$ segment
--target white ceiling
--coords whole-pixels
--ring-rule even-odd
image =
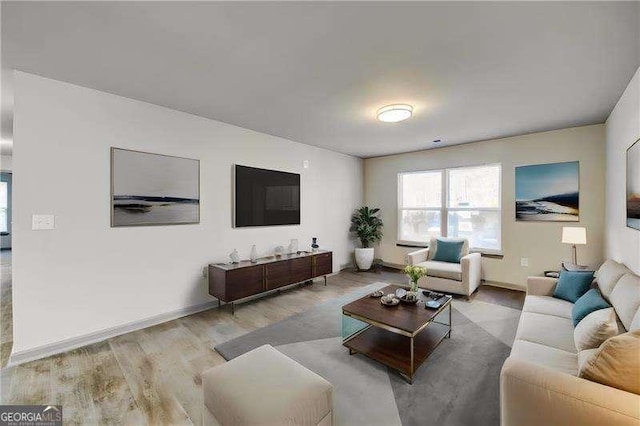
[[[604,122],[640,63],[640,2],[525,2],[470,3],[300,2],[259,3],[173,2],[2,2],[2,68],[17,69],[219,120],[254,130],[358,156],[367,157],[435,147],[431,140],[442,139],[442,145]],[[409,103],[415,107],[415,116],[407,122],[388,124],[375,121],[375,110],[389,103]],[[4,125],[10,124],[10,108],[4,108]],[[3,98],[10,88],[3,87]]]

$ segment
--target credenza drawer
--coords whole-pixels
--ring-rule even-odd
[[[231,301],[257,294],[264,291],[263,280],[263,266],[253,266],[230,271],[227,274],[226,301]]]
[[[314,277],[330,274],[333,272],[332,255],[331,251],[328,253],[324,253],[313,256],[315,257]]]

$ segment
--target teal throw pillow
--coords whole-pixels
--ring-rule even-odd
[[[555,288],[553,295],[553,297],[559,298],[574,303],[590,289],[593,279],[594,271],[566,271],[564,270],[560,272],[560,276]]]
[[[610,306],[596,289],[590,289],[582,296],[577,300],[572,309],[572,318],[574,327],[585,317],[592,312],[601,309],[609,308]]]
[[[460,263],[462,248],[464,244],[464,240],[444,240],[439,238],[437,239],[436,252],[432,260],[437,261],[453,263]]]

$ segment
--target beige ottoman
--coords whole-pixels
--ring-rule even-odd
[[[208,370],[202,374],[204,401],[203,424],[227,426],[246,425],[315,425],[328,426],[332,425],[332,400],[333,386],[326,380],[278,351],[269,345],[264,345],[221,365]]]

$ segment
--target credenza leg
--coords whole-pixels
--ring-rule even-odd
[[[235,313],[235,306],[233,302],[231,302],[231,312],[233,316]]]
[[[326,287],[327,283],[327,277],[325,274],[324,279],[324,284]]]

